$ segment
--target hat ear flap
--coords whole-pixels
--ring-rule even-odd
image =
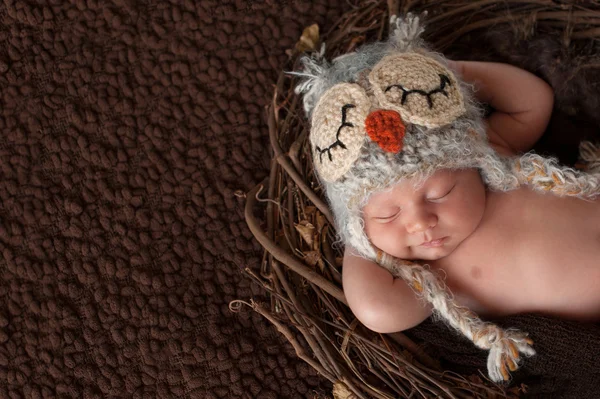
[[[416,15],[412,13],[407,13],[405,17],[393,15],[390,18],[390,33],[388,41],[396,50],[403,51],[409,51],[416,47],[423,45],[421,38],[421,35],[425,29],[425,25],[422,21],[427,14],[427,10],[419,15]]]

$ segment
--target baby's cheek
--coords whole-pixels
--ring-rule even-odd
[[[397,257],[401,257],[406,256],[405,239],[399,232],[397,225],[396,227],[393,222],[389,223],[374,224],[369,227],[367,235],[373,244],[380,249]]]
[[[485,197],[474,193],[473,195],[467,196],[457,204],[456,208],[457,222],[459,222],[469,233],[476,229],[482,219],[485,208]]]
[[[383,245],[389,247],[397,241],[396,237],[396,233],[395,229],[391,228],[390,223],[386,223],[384,224],[380,224],[372,229],[372,236],[379,242]]]

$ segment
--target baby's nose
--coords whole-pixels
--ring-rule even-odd
[[[438,221],[436,214],[421,211],[414,214],[411,218],[406,221],[406,229],[409,234],[418,233],[425,231],[436,226]]]
[[[405,130],[405,126],[398,112],[390,110],[377,110],[370,113],[365,120],[365,124],[366,130],[371,140],[377,143],[384,151],[388,152],[397,153],[402,149]]]

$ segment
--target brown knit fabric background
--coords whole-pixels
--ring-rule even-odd
[[[325,30],[349,7],[347,1],[145,1],[3,1],[0,12],[0,397],[145,398],[292,398],[313,397],[314,392],[330,392],[330,385],[297,357],[281,335],[257,314],[248,311],[234,314],[227,307],[232,299],[262,298],[265,294],[240,273],[242,267],[257,268],[263,252],[243,220],[244,200],[233,194],[238,190],[246,192],[267,175],[270,155],[263,109],[272,92],[272,85],[286,60],[285,50],[293,46],[305,26],[316,22]],[[569,367],[568,378],[589,378],[599,346],[586,343],[590,336],[573,323],[572,330],[536,321],[537,331],[552,330],[560,339],[582,330],[579,348],[590,353],[579,362],[552,363],[557,376]],[[462,352],[444,358],[467,366],[482,365],[481,353],[472,351],[437,325],[426,323],[413,333],[436,344],[442,358],[444,346]],[[538,376],[548,372],[548,358],[539,357],[523,375]],[[545,392],[555,392],[569,383],[551,376],[552,386]],[[569,116],[552,124],[564,131],[574,126]],[[530,329],[526,318],[507,321],[507,325]],[[577,143],[577,136],[570,133],[551,136]],[[553,352],[551,340],[537,348]],[[565,357],[573,347],[564,344],[561,352]],[[579,365],[589,374],[576,372]]]
[[[263,252],[243,221],[243,199],[234,196],[235,190],[247,191],[268,174],[269,150],[263,108],[270,98],[272,83],[305,26],[316,22],[325,27],[342,14],[344,2],[206,1],[6,1],[0,7],[0,397],[87,397],[280,398],[309,396],[324,383],[309,366],[297,358],[282,336],[261,317],[248,311],[233,315],[227,307],[232,299],[263,295],[238,270],[258,263]]]

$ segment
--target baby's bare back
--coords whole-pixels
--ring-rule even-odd
[[[453,292],[458,302],[483,315],[502,315],[529,312],[538,312],[576,319],[600,319],[600,214],[600,200],[590,201],[535,192],[527,187],[507,193],[488,193],[485,214],[478,229],[469,237],[448,257],[431,263],[434,268],[443,269],[447,276],[446,283]]]

